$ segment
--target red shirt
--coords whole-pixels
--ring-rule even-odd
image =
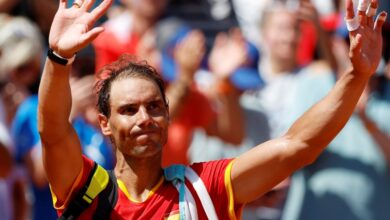
[[[143,219],[147,220],[154,219],[179,219],[178,191],[171,182],[166,181],[162,178],[158,184],[153,188],[147,199],[143,202],[139,202],[132,200],[122,182],[118,179],[118,200],[111,214],[111,219]],[[197,163],[190,166],[200,177],[204,183],[210,195],[219,219],[239,219],[241,214],[242,205],[235,205],[230,182],[230,175],[232,160],[219,160],[211,162]],[[81,178],[71,191],[72,195],[83,186],[93,166],[93,161],[83,156],[84,160],[84,166],[81,174]],[[207,219],[206,215],[203,209],[199,199],[191,184],[186,182],[187,187],[190,189],[198,207],[198,215],[199,219]],[[78,219],[90,219],[97,205],[97,198],[92,204]],[[64,207],[57,208],[59,214],[61,214]]]

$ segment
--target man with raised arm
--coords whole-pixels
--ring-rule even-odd
[[[346,21],[350,30],[350,57],[353,65],[339,80],[328,95],[299,118],[283,136],[261,144],[237,158],[194,164],[188,167],[178,166],[165,169],[161,169],[161,150],[166,142],[169,123],[168,106],[161,78],[153,68],[144,63],[136,62],[125,56],[101,70],[110,76],[97,84],[99,119],[102,132],[110,138],[115,147],[117,163],[113,173],[109,177],[106,171],[82,155],[79,140],[69,121],[71,105],[71,96],[68,78],[72,61],[76,53],[87,45],[104,30],[100,27],[93,27],[94,23],[110,6],[113,0],[105,0],[97,7],[91,11],[94,0],[77,1],[68,9],[66,0],[61,0],[59,8],[53,21],[49,39],[50,47],[39,91],[39,129],[42,141],[44,164],[51,187],[55,206],[62,218],[70,218],[80,215],[80,219],[102,219],[104,215],[111,219],[240,219],[240,211],[243,205],[259,197],[293,172],[314,161],[328,144],[343,127],[352,113],[359,98],[369,78],[375,71],[381,56],[382,42],[381,30],[387,15],[384,11],[373,21],[378,1],[372,0],[369,8],[360,7],[355,17],[352,1],[347,1]],[[108,200],[113,191],[115,199],[113,204],[104,207],[104,201]],[[102,188],[102,194],[92,193],[98,188]],[[116,189],[107,193],[107,187]],[[72,201],[83,198],[76,204]]]

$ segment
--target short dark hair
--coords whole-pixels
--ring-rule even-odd
[[[128,54],[125,54],[120,56],[118,60],[114,62],[103,67],[97,74],[97,81],[95,87],[98,98],[97,107],[98,107],[98,111],[107,117],[110,117],[110,98],[111,86],[114,81],[121,80],[127,78],[135,77],[153,81],[158,87],[161,94],[166,107],[168,107],[168,104],[165,93],[165,87],[164,82],[159,73],[151,66],[145,61],[137,61],[135,57]]]

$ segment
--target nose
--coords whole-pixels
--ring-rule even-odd
[[[152,118],[149,114],[147,110],[144,106],[142,106],[139,108],[138,117],[138,125],[146,125],[150,123],[153,123],[153,119]]]

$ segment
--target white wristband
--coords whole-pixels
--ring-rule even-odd
[[[370,2],[370,0],[359,0],[358,9],[360,11],[364,11],[365,13],[367,9]]]
[[[360,25],[360,24],[358,20],[356,15],[353,19],[345,19],[346,23],[346,28],[347,26],[348,31],[354,31],[358,29]]]
[[[367,17],[371,17],[375,16],[377,12],[377,8],[374,8],[370,6],[367,10],[366,13]]]

